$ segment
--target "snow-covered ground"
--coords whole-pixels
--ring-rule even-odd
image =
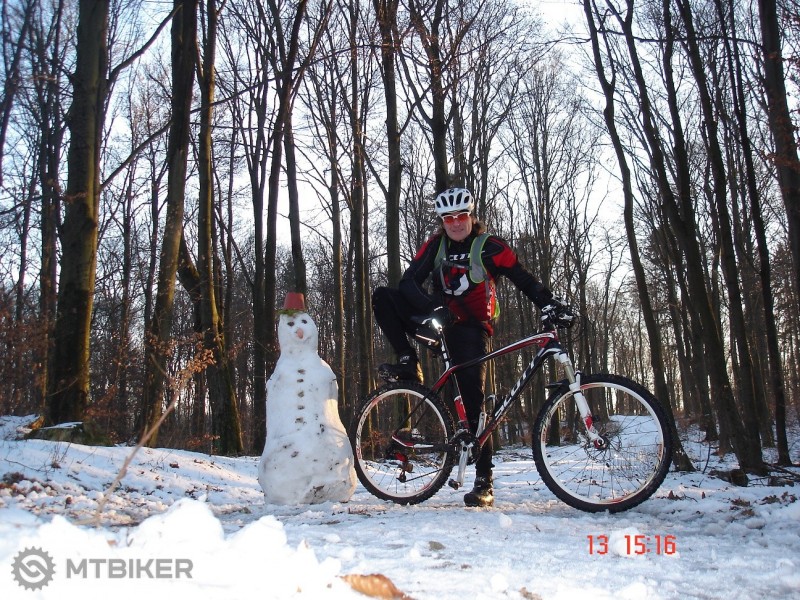
[[[505,451],[496,459],[496,503],[493,509],[465,509],[462,503],[463,492],[446,488],[422,505],[402,507],[373,498],[360,484],[350,502],[289,507],[266,504],[257,480],[258,457],[228,458],[168,449],[141,449],[94,524],[98,503],[133,449],[83,446],[33,440],[13,440],[16,429],[27,420],[0,416],[0,599],[111,597],[116,598],[186,596],[195,599],[364,598],[347,584],[348,576],[381,574],[411,599],[509,598],[513,599],[766,598],[800,598],[800,488],[752,481],[750,487],[736,487],[703,473],[669,474],[658,494],[635,509],[616,515],[582,513],[559,502],[542,484],[528,450]],[[689,445],[701,467],[706,466],[707,446]],[[800,439],[791,439],[793,460],[800,461]],[[708,469],[722,466],[711,455]]]

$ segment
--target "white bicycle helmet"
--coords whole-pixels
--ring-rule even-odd
[[[437,195],[434,202],[434,207],[437,214],[442,216],[448,213],[467,211],[472,212],[474,208],[474,198],[469,190],[462,188],[450,188]]]

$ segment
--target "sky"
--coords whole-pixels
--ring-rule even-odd
[[[350,501],[295,505],[268,504],[257,480],[259,457],[228,458],[170,449],[142,449],[136,454],[118,488],[110,494],[99,516],[97,506],[133,449],[128,447],[95,447],[17,438],[30,418],[0,416],[0,598],[34,599],[91,597],[136,598],[180,595],[195,599],[290,598],[365,598],[347,583],[390,583],[407,598],[439,600],[486,599],[705,599],[800,598],[800,489],[754,478],[748,487],[736,487],[708,473],[735,463],[717,458],[704,443],[687,442],[686,447],[700,470],[691,474],[670,473],[656,495],[631,511],[613,515],[582,513],[558,501],[541,482],[528,447],[505,449],[496,458],[494,508],[464,508],[462,492],[445,487],[430,500],[415,506],[401,506],[375,499],[359,484]],[[800,461],[800,438],[795,414],[790,446],[794,462]],[[45,551],[55,570],[49,578]],[[474,474],[468,469],[467,487]]]

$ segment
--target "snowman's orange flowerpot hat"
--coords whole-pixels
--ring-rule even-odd
[[[306,312],[304,294],[297,292],[288,292],[286,295],[283,308],[280,312],[289,314],[299,312]]]

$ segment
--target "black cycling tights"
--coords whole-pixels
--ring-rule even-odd
[[[392,347],[399,357],[408,354],[416,357],[417,353],[407,338],[415,332],[416,326],[410,319],[414,315],[413,308],[397,289],[378,287],[373,291],[372,304],[375,319]],[[458,364],[487,353],[489,346],[489,334],[479,323],[453,325],[445,329],[445,338],[450,351],[452,364]],[[484,403],[486,363],[457,372],[456,376],[468,418],[474,433]],[[492,442],[490,438],[484,447],[476,464],[476,474],[487,475],[492,470]]]

